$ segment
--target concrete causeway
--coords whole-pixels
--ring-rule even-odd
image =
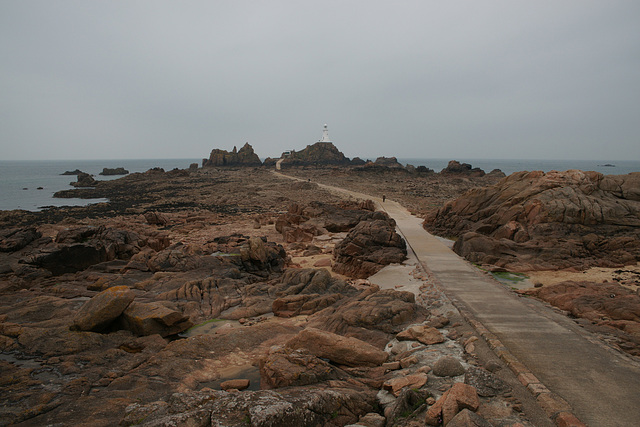
[[[578,420],[591,427],[624,426],[640,426],[640,364],[630,357],[609,347],[565,316],[535,300],[519,296],[483,273],[460,257],[421,226],[422,220],[413,216],[401,205],[388,199],[383,204],[382,199],[336,187],[321,185],[325,189],[364,199],[372,199],[396,221],[398,229],[415,253],[420,263],[465,317],[487,341],[494,351],[511,369],[536,398],[539,405],[557,425],[580,426]]]

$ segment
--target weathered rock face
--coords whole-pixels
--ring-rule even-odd
[[[355,278],[366,278],[376,273],[386,265],[402,262],[407,256],[406,244],[402,238],[395,230],[395,221],[387,217],[387,220],[378,219],[370,221],[363,221],[353,228],[342,242],[336,246],[334,253],[335,257],[334,271]]]
[[[601,283],[567,281],[554,285],[522,291],[522,293],[539,298],[559,308],[568,312],[575,317],[589,320],[596,327],[596,331],[607,333],[614,336],[620,341],[617,345],[626,352],[635,355],[640,355],[640,295],[616,283],[607,282]]]
[[[349,165],[351,162],[346,156],[335,147],[333,143],[327,142],[318,142],[312,145],[309,145],[304,149],[300,151],[294,151],[281,162],[281,167],[284,168],[294,166],[315,166],[338,165]]]
[[[217,149],[213,149],[208,160],[203,160],[203,167],[241,166],[261,166],[262,162],[249,143],[245,143],[245,145],[238,151],[235,146],[231,152],[225,150]]]
[[[640,173],[615,176],[604,176],[599,173],[573,170],[564,172],[517,172],[492,186],[471,191],[428,216],[424,227],[437,234],[459,237],[453,249],[459,254],[474,262],[501,266],[516,271],[539,269],[577,268],[583,269],[593,266],[615,267],[637,262],[640,256]]]

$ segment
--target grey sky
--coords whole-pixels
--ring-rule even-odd
[[[299,149],[320,139],[324,122],[328,124],[332,141],[349,157],[495,158],[640,159],[640,3],[636,1],[370,1],[65,1],[0,0],[0,159],[167,158],[206,158],[212,148],[230,149],[249,141],[261,157],[277,156],[287,148]]]

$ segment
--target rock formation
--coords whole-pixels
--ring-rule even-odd
[[[382,218],[359,222],[357,226],[353,228],[341,243],[336,247],[334,252],[335,258],[334,271],[355,278],[365,278],[374,274],[387,265],[402,262],[407,256],[406,244],[402,238],[395,230],[395,221],[380,212]]]
[[[283,154],[282,157],[281,167],[284,168],[294,166],[346,166],[351,164],[351,161],[330,142],[318,142],[312,145],[309,145],[304,149],[300,151],[293,151],[289,154]]]
[[[248,143],[246,143],[239,151],[235,146],[231,152],[219,149],[213,149],[210,155],[209,159],[203,160],[203,167],[243,166],[261,166],[262,164],[259,157],[254,151],[253,147]]]
[[[573,170],[564,172],[523,172],[515,173],[492,186],[481,189],[472,190],[428,216],[424,227],[438,235],[458,237],[453,250],[471,261],[483,264],[494,264],[515,271],[554,269],[573,267],[583,269],[593,266],[613,267],[636,263],[640,257],[640,173],[605,176],[599,173]]]
[[[77,174],[77,180],[76,182],[72,182],[69,184],[75,187],[91,187],[96,186],[98,182],[89,174],[87,173],[81,172]]]
[[[129,171],[122,167],[117,167],[119,168],[103,168],[102,172],[98,173],[101,175],[107,176],[120,175],[125,175],[129,174]]]
[[[451,160],[446,168],[443,169],[440,173],[444,175],[460,175],[477,177],[481,177],[485,175],[485,173],[482,169],[478,168],[473,168],[472,165],[465,163],[461,163],[455,160]]]

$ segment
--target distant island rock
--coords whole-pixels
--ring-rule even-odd
[[[106,176],[121,175],[126,175],[130,172],[122,167],[117,167],[119,168],[103,168],[103,171],[98,174],[101,175]]]
[[[78,169],[73,170],[75,171],[66,171],[60,175],[78,175],[85,172],[83,172]]]
[[[261,166],[262,162],[249,143],[246,143],[239,151],[235,146],[231,152],[219,149],[214,149],[211,151],[209,159],[203,159],[202,166],[205,167],[241,166]]]
[[[616,167],[616,165],[607,163],[607,164],[598,165],[598,167]]]

